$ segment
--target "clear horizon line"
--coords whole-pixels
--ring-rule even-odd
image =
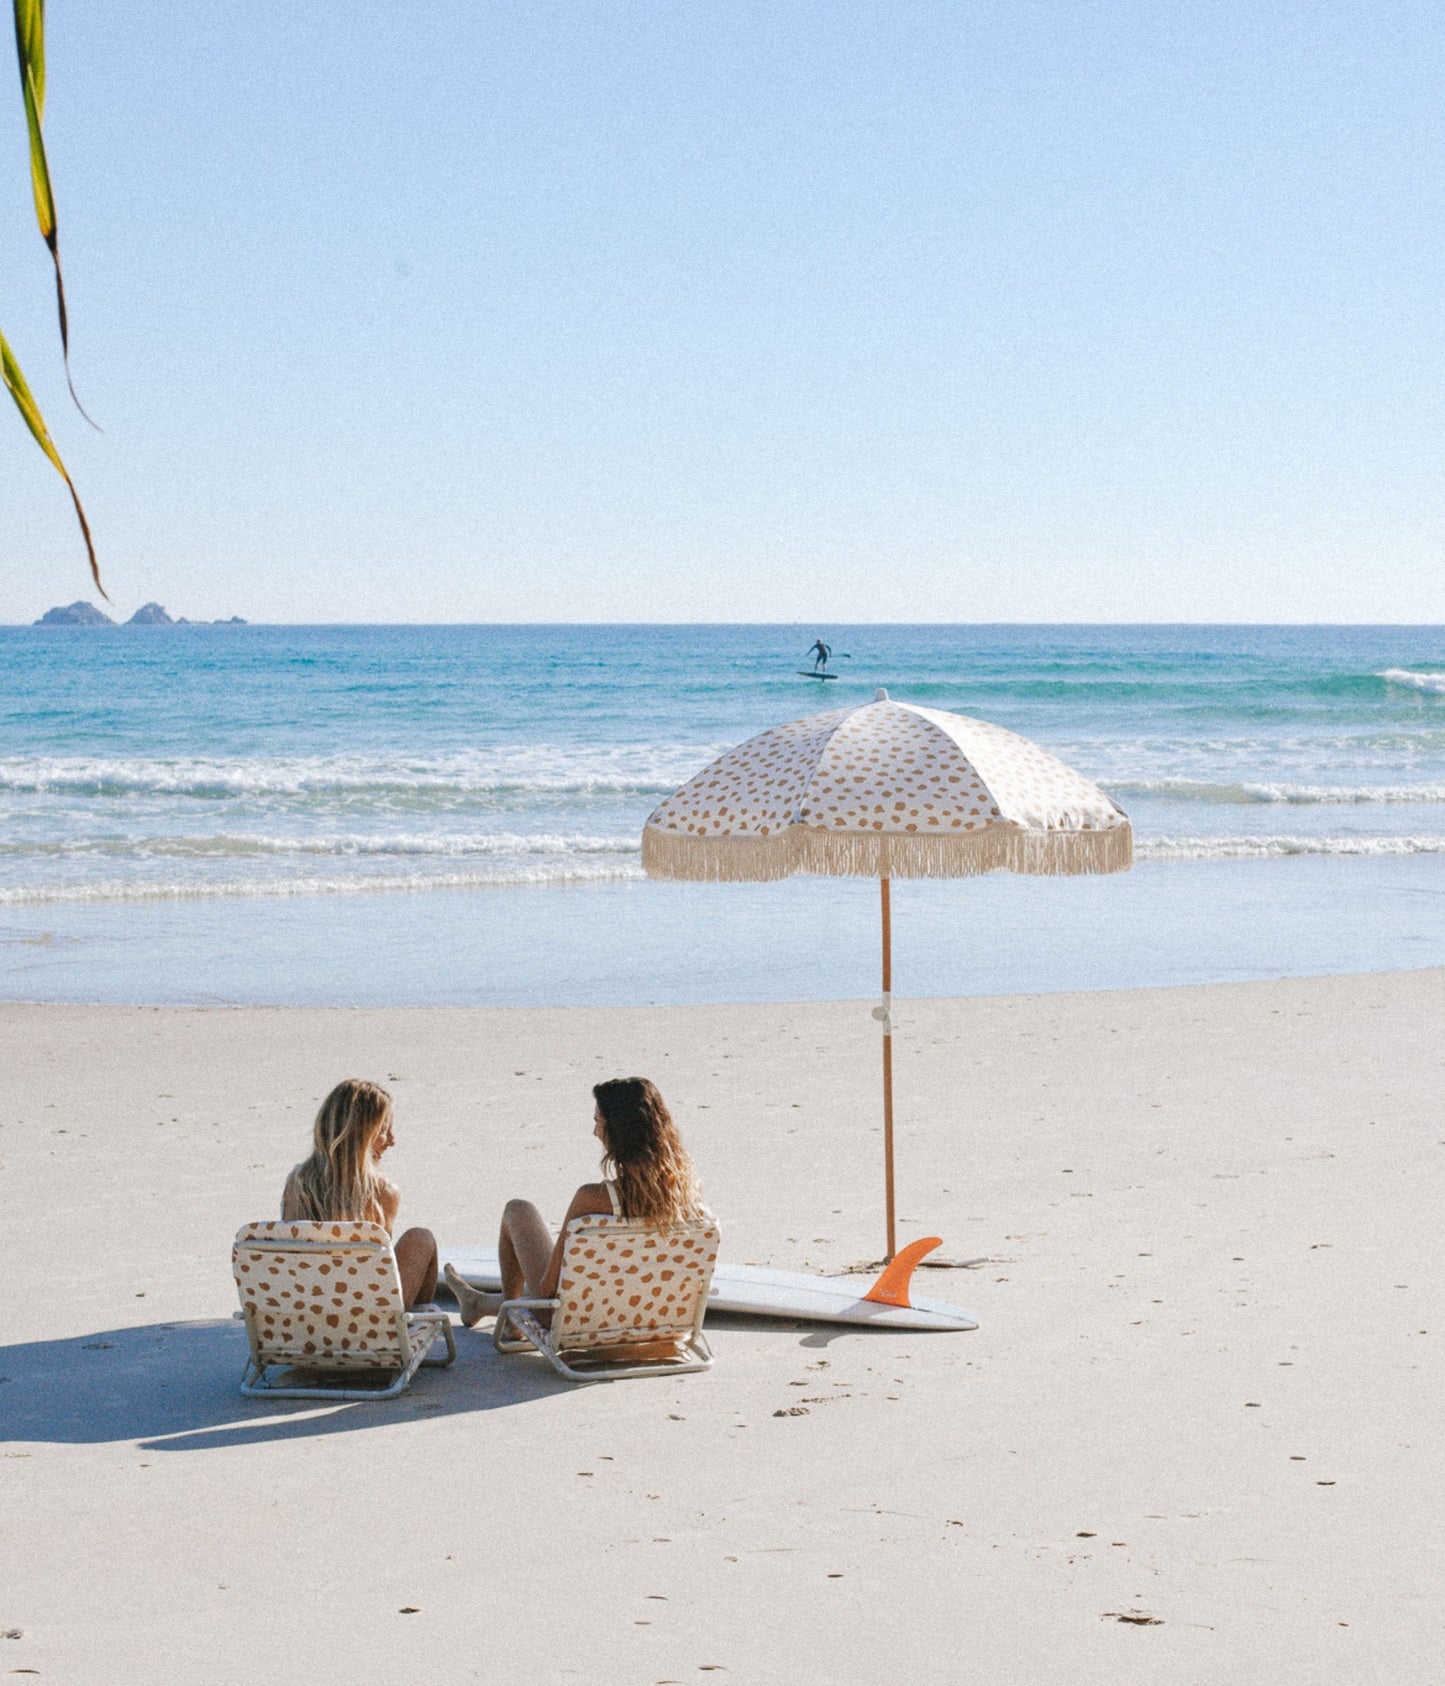
[[[72,631],[92,633],[108,630],[147,633],[222,627],[228,630],[292,628],[491,628],[504,629],[546,627],[604,628],[615,627],[673,629],[706,628],[890,628],[913,627],[944,628],[1075,628],[1306,629],[1329,628],[1369,630],[1445,629],[1445,620],[1371,621],[1335,620],[1190,620],[1168,619],[1132,620],[890,620],[870,621],[831,620],[821,617],[813,620],[600,620],[572,619],[447,621],[403,620],[310,621],[306,620],[243,620],[240,627],[224,619],[133,625],[124,621],[113,621],[109,628],[92,624],[72,626],[37,621],[0,622],[0,630],[42,630],[48,633]]]

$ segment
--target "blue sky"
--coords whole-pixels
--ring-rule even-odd
[[[438,0],[422,5],[250,0],[243,6],[51,0],[48,130],[70,294],[76,383],[106,434],[93,435],[63,397],[45,252],[34,230],[16,90],[0,98],[0,317],[88,501],[111,593],[124,613],[154,597],[179,614],[277,620],[1445,620],[1445,361],[1440,354],[1445,218],[1445,20],[1424,4],[936,3]],[[25,620],[84,591],[83,557],[62,486],[12,417],[0,424],[0,620]]]

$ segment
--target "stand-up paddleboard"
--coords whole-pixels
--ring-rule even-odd
[[[839,678],[839,674],[824,672],[817,672],[810,670],[796,670],[799,676],[822,680],[835,680]]]
[[[721,1262],[714,1269],[708,1309],[768,1317],[925,1330],[969,1331],[978,1328],[977,1320],[955,1305],[910,1294],[910,1278],[919,1260],[941,1242],[929,1237],[906,1246],[864,1292],[858,1277],[828,1277]],[[444,1245],[439,1249],[442,1266],[450,1262],[469,1285],[489,1293],[500,1293],[501,1277],[496,1249]]]

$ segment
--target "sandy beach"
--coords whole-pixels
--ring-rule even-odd
[[[882,1250],[876,1042],[866,1004],[593,1010],[200,1010],[9,1006],[0,1011],[9,1092],[0,1127],[4,1323],[0,1357],[0,1669],[76,1686],[273,1679],[570,1682],[986,1683],[1435,1682],[1444,1673],[1439,1270],[1443,971],[1163,990],[908,1003],[898,1015],[899,1177],[903,1237],[937,1232],[960,1269],[928,1273],[922,1289],[975,1311],[976,1333],[932,1336],[722,1321],[712,1374],[576,1389],[462,1331],[459,1361],[392,1404],[247,1403],[237,1395],[245,1338],[231,1321],[230,1238],[241,1220],[271,1215],[320,1096],[343,1074],[374,1076],[395,1091],[402,1216],[452,1240],[489,1241],[506,1195],[533,1196],[553,1220],[594,1164],[588,1085],[604,1074],[654,1075],[685,1128],[733,1259],[834,1272]]]
[[[1445,1686],[1445,647],[1437,341],[1445,24],[1430,6],[876,5],[65,6],[13,0],[9,236],[0,372],[11,443],[0,631],[0,1686]],[[577,1385],[539,1353],[498,1353],[488,1293],[503,1277],[575,1362],[655,1369]],[[277,1364],[377,1361],[304,1400],[240,1391]],[[868,1323],[743,1315],[772,1290],[851,1316],[892,1257]],[[568,1206],[598,1223],[557,1255]],[[890,1286],[923,1245],[908,1307]]]

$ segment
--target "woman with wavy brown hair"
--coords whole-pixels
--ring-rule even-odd
[[[380,1169],[381,1158],[395,1143],[392,1096],[379,1086],[366,1080],[348,1079],[337,1085],[324,1100],[313,1124],[313,1154],[290,1171],[283,1194],[282,1221],[361,1221],[377,1223],[392,1233],[401,1200],[398,1188]],[[436,1291],[438,1247],[430,1230],[412,1227],[392,1244],[406,1307],[429,1302]]]
[[[661,1225],[696,1216],[703,1210],[700,1190],[692,1164],[661,1094],[650,1080],[634,1077],[605,1081],[594,1086],[594,1135],[602,1142],[604,1181],[580,1185],[572,1199],[555,1242],[537,1208],[526,1200],[510,1199],[503,1212],[499,1242],[503,1298],[553,1298],[559,1281],[566,1223],[578,1216],[611,1214]],[[470,1326],[498,1307],[497,1297],[470,1288],[450,1264],[444,1275],[459,1304],[463,1323]]]

